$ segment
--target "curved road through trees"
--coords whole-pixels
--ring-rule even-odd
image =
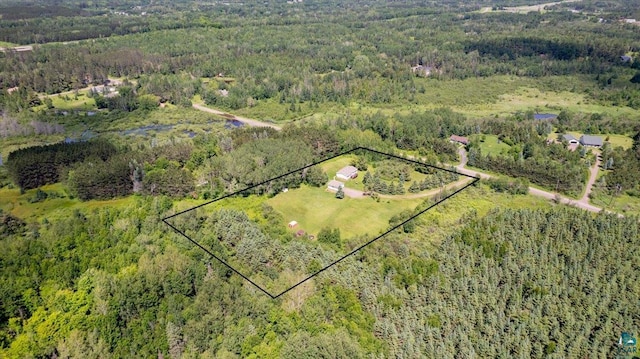
[[[589,196],[596,179],[600,162],[598,155],[596,162],[590,170],[590,176],[584,196],[579,200],[574,200],[566,197],[559,194],[538,189],[533,187],[529,187],[529,193],[536,196],[543,197],[548,199],[580,208],[592,212],[600,212],[602,208],[592,205],[588,202]],[[459,152],[461,160],[460,164],[455,167],[460,172],[469,175],[487,179],[492,177],[491,175],[484,173],[475,171],[465,168],[468,160],[466,150],[460,147]],[[607,210],[607,212],[612,213],[612,212]]]
[[[597,213],[603,210],[602,208],[589,204],[589,195],[596,180],[600,161],[599,156],[596,156],[596,161],[590,169],[590,174],[583,197],[579,200],[574,200],[559,194],[539,189],[533,187],[529,187],[529,193],[532,195],[542,197],[556,202],[573,206],[589,211]],[[238,116],[198,104],[193,104],[194,109],[218,115],[228,119],[242,122],[249,126],[260,127],[269,127],[277,130],[281,130],[280,126],[270,123]],[[483,179],[488,179],[493,176],[482,172],[471,170],[465,167],[468,161],[467,153],[464,148],[460,148],[458,152],[461,160],[459,164],[455,166],[456,170],[460,173]],[[430,196],[437,193],[442,189],[438,188],[422,193],[397,196],[380,195],[381,198],[418,198]],[[346,196],[353,198],[364,198],[362,191],[357,190],[346,187],[344,190]],[[470,179],[462,179],[445,186],[446,190],[457,186],[469,180]],[[609,213],[615,213],[608,210],[605,211]]]

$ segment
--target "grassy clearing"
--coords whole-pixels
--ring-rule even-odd
[[[511,147],[498,139],[498,136],[494,135],[489,135],[481,134],[479,135],[472,135],[471,138],[472,140],[476,140],[480,139],[479,145],[482,154],[485,155],[489,154],[495,156],[505,154]],[[484,139],[484,141],[481,140]]]
[[[41,202],[31,203],[30,200],[35,197],[36,189],[28,190],[24,194],[20,194],[20,190],[16,188],[12,189],[5,187],[0,189],[0,209],[1,209],[27,221],[39,221],[45,217],[49,219],[69,216],[72,210],[91,210],[103,207],[114,207],[121,208],[132,204],[134,200],[134,196],[101,201],[92,201],[82,202],[77,199],[69,198],[66,188],[63,184],[57,183],[39,188],[49,194],[54,194],[60,196],[60,198],[49,198]]]
[[[308,102],[294,104],[294,111],[290,103],[279,103],[278,99],[259,100],[253,106],[230,112],[241,116],[280,123],[313,120],[320,118],[327,120],[354,116],[371,115],[379,112],[389,116],[406,114],[446,107],[472,118],[508,117],[516,112],[534,111],[542,113],[559,113],[563,108],[576,113],[599,113],[611,118],[640,116],[640,111],[627,107],[602,105],[584,93],[578,93],[576,89],[593,87],[593,79],[587,76],[552,76],[541,78],[533,78],[502,75],[498,76],[441,81],[433,78],[414,78],[416,91],[411,100],[397,99],[391,104],[372,104],[359,100],[354,100],[346,104],[331,102],[312,104]],[[198,96],[193,98],[194,103],[202,102]]]
[[[77,96],[73,94],[53,96],[50,97],[52,101],[53,106],[57,109],[64,110],[97,110],[96,104],[94,99],[87,96],[86,91],[80,91]]]
[[[423,201],[423,199],[401,200],[383,200],[377,202],[370,198],[355,199],[346,197],[342,200],[336,199],[334,194],[325,190],[325,188],[303,187],[283,193],[265,201],[284,216],[286,222],[296,220],[299,224],[294,230],[304,229],[307,233],[316,235],[324,227],[340,228],[341,234],[345,238],[366,234],[375,235],[388,228],[390,218],[404,210],[413,209]]]
[[[258,196],[252,195],[247,197],[237,196],[230,197],[219,200],[206,205],[197,210],[199,214],[206,216],[222,209],[231,209],[245,212],[251,220],[258,221],[258,222],[262,220],[262,204],[267,200],[267,196]],[[211,200],[189,199],[185,199],[174,203],[174,213],[186,210],[205,203],[211,202]],[[183,214],[186,216],[190,214]]]
[[[601,189],[597,188],[592,193],[592,197],[590,201],[592,204],[624,215],[640,215],[640,198],[627,195],[628,194],[623,194],[613,197]]]
[[[351,161],[357,156],[353,155],[343,155],[330,160],[324,162],[319,165],[327,174],[330,179],[332,179],[340,169],[351,164]]]

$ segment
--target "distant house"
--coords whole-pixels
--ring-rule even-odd
[[[542,121],[547,120],[551,120],[557,118],[557,116],[556,114],[544,113],[537,113],[535,114],[534,115],[534,120],[538,120]]]
[[[335,191],[337,192],[340,188],[344,188],[344,183],[341,182],[336,180],[332,180],[330,181],[329,181],[327,189],[331,191]]]
[[[455,135],[451,135],[449,139],[452,142],[460,143],[466,145],[470,144],[469,143],[469,139],[466,137]]]
[[[430,76],[434,68],[430,66],[418,65],[411,67],[413,73],[417,75],[418,76],[422,76],[426,77]]]
[[[582,135],[580,139],[580,144],[584,146],[600,147],[603,145],[603,141],[601,137],[597,136],[587,135]]]
[[[352,166],[345,166],[337,172],[336,176],[341,179],[346,180],[352,179],[357,177],[358,173],[358,171],[356,167]]]
[[[632,61],[632,57],[627,55],[622,55],[620,58],[623,63],[627,63]]]
[[[576,139],[573,135],[569,134],[565,134],[561,137],[570,144],[577,144],[579,143],[578,139]]]
[[[288,225],[289,228],[293,228],[297,226],[298,222],[294,220],[294,221],[289,222]]]

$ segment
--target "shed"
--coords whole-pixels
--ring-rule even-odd
[[[305,235],[305,231],[303,230],[298,230],[295,235],[297,236],[295,237],[300,237]]]
[[[451,135],[449,139],[451,142],[455,142],[460,143],[464,145],[468,145],[469,143],[469,139],[466,137],[455,135]]]
[[[557,118],[557,116],[556,114],[544,113],[537,113],[532,116],[534,116],[534,120],[538,120],[542,121],[547,120],[551,120]]]
[[[293,228],[297,226],[298,222],[294,220],[294,221],[289,222],[288,225],[289,228]]]
[[[327,189],[331,191],[337,191],[341,188],[344,188],[344,183],[341,182],[336,180],[333,180],[329,181]]]

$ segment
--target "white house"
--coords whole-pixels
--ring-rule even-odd
[[[352,166],[345,166],[337,172],[336,177],[341,178],[339,179],[347,180],[352,179],[357,177],[358,173],[358,171],[356,167]]]
[[[327,189],[331,191],[335,191],[337,192],[340,188],[344,188],[344,183],[336,180],[333,180],[329,181]]]

